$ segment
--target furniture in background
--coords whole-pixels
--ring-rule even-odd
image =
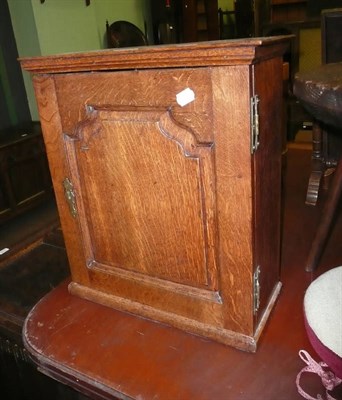
[[[306,202],[309,205],[315,205],[317,201],[322,180],[325,176],[329,176],[333,171],[342,153],[342,138],[339,131],[336,127],[324,127],[313,118],[312,143],[313,143],[312,166],[312,171],[309,180]],[[322,64],[331,63],[342,61],[342,37],[340,33],[342,30],[342,9],[334,9],[330,10],[324,10],[321,15],[321,34],[322,50],[321,54],[322,60]]]
[[[272,23],[282,22],[287,21],[305,21],[307,14],[307,0],[268,0],[270,11],[269,9],[270,15],[270,19]]]
[[[342,63],[333,63],[331,64],[324,64],[320,67],[312,71],[297,74],[294,86],[294,93],[308,111],[315,119],[315,128],[317,130],[334,128],[340,136],[342,132]],[[314,270],[317,266],[324,248],[339,201],[341,197],[342,185],[342,158],[340,154],[331,184],[329,188],[327,200],[311,247],[305,269],[308,271]]]
[[[313,68],[321,64],[320,59],[320,42],[312,39],[312,37],[320,38],[320,20],[303,21],[281,21],[263,25],[263,35],[268,36],[287,35],[291,35],[290,44],[284,56],[284,61],[289,64],[289,87],[287,99],[287,141],[294,141],[299,130],[307,129],[311,129],[312,125],[312,118],[301,105],[293,94],[293,86],[295,74],[300,71]]]
[[[26,252],[21,247],[20,252],[13,253],[11,259],[0,259],[0,378],[1,398],[8,400],[44,400],[48,399],[55,400],[86,400],[86,397],[72,389],[40,373],[24,348],[22,338],[22,331],[25,319],[31,308],[45,295],[62,281],[69,276],[68,262],[60,229],[52,228],[51,221],[44,212],[39,212],[40,206],[34,210],[6,223],[6,227],[1,227],[2,232],[15,229],[21,231],[30,230],[35,232],[30,242],[26,242]],[[44,221],[36,222],[37,217]],[[17,247],[21,244],[18,243],[12,247]],[[28,229],[28,225],[33,227]],[[38,233],[35,229],[39,229]]]
[[[217,0],[151,0],[151,13],[153,36],[153,44],[164,44],[192,42],[211,40],[217,40],[220,38],[219,27],[218,4]]]
[[[238,0],[234,2],[234,6],[236,26],[236,34],[238,38],[251,37],[255,36],[254,9],[254,3],[250,0]]]
[[[148,44],[146,37],[142,31],[136,26],[128,21],[124,21],[120,20],[113,23],[109,25],[108,21],[106,21],[107,48],[111,48],[130,47],[139,46],[144,46]]]
[[[23,68],[32,72],[54,186],[72,274],[70,290],[73,294],[126,311],[136,313],[244,350],[255,351],[259,337],[279,292],[281,188],[281,142],[283,71],[282,55],[288,43],[288,37],[280,37],[167,46],[151,46],[26,59],[21,60]]]
[[[181,19],[182,11],[181,0],[172,0],[168,1],[150,0],[150,10],[152,30],[152,40],[150,40],[151,44],[164,44],[179,43],[181,40]]]
[[[218,40],[220,37],[219,28],[218,5],[217,0],[182,0],[182,4],[181,39],[182,42],[192,42],[212,40]]]
[[[267,36],[277,34],[291,34],[295,35],[288,52],[286,61],[288,61],[290,66],[290,88],[288,100],[288,140],[291,141],[295,140],[297,132],[304,129],[312,130],[312,118],[303,108],[292,93],[292,89],[295,73],[301,72],[318,67],[321,63],[321,53],[320,26],[324,24],[324,20],[321,21],[321,13],[323,9],[330,9],[342,6],[342,0],[265,0],[260,10],[258,19],[262,21],[260,33]],[[332,39],[331,44],[335,41],[340,42],[340,38],[341,26],[334,28],[332,22],[338,20],[329,17],[329,27],[332,27],[335,33],[330,30]],[[330,33],[322,34],[322,45],[324,46],[324,36],[330,37]],[[328,153],[331,155],[335,146],[331,145]],[[254,2],[258,4],[257,0]]]
[[[0,223],[4,222],[33,207],[53,196],[52,186],[40,124],[38,122],[19,127],[13,128],[0,131]]]
[[[220,39],[223,40],[235,38],[236,34],[235,31],[235,26],[234,17],[235,11],[231,10],[230,11],[219,8],[218,10],[219,22],[219,31]]]
[[[322,44],[322,64],[333,63],[342,61],[342,38],[340,34],[342,30],[342,8],[337,9],[327,9],[322,11],[321,18]]]
[[[182,43],[212,40],[238,38],[244,38],[258,36],[256,24],[261,23],[257,18],[259,13],[254,11],[252,0],[240,0],[234,1],[232,9],[228,11],[218,8],[218,4],[217,0],[173,0],[162,2],[154,0],[151,3],[152,20],[155,44],[176,43],[184,42]]]

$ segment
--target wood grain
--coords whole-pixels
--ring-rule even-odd
[[[270,38],[156,47],[66,55],[22,60],[23,67],[38,74],[35,81],[40,114],[73,278],[69,288],[72,293],[98,303],[160,321],[187,331],[249,351],[255,351],[258,339],[279,292],[281,132],[282,104],[282,53],[287,43],[287,37]],[[251,98],[258,94],[260,101],[260,149],[251,154]],[[65,178],[72,182],[77,212],[76,218],[70,213],[62,183]],[[255,311],[253,277],[257,267],[261,272],[260,309]],[[194,92],[194,98],[184,105],[178,104],[177,95],[188,87]]]
[[[132,48],[96,51],[85,53],[70,53],[45,57],[21,58],[20,63],[24,69],[33,73],[50,73],[105,70],[136,69],[171,67],[194,67],[212,65],[231,65],[244,63],[248,64],[276,56],[282,56],[289,43],[289,36],[276,36],[278,37],[255,38],[232,40],[225,40],[184,44],[178,45],[148,46],[140,48]]]

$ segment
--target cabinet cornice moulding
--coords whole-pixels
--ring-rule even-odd
[[[32,73],[48,73],[109,70],[120,70],[168,67],[197,67],[210,65],[217,66],[254,63],[274,56],[275,47],[281,57],[289,43],[290,36],[271,37],[204,42],[176,45],[165,45],[104,50],[37,57],[25,58],[20,59],[22,68]]]

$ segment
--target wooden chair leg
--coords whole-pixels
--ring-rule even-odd
[[[320,186],[323,175],[325,169],[325,165],[323,157],[323,133],[319,123],[317,121],[313,121],[312,140],[312,171],[309,180],[306,199],[306,205],[316,205]]]
[[[340,159],[337,165],[335,172],[328,195],[323,211],[309,254],[305,270],[309,272],[315,270],[319,261],[324,248],[324,246],[327,240],[333,217],[337,208],[338,203],[340,199],[342,191],[342,159]]]

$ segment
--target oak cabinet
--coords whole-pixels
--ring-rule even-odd
[[[125,311],[134,313],[245,350],[254,351],[259,337],[279,291],[282,80],[282,55],[287,44],[287,37],[269,38],[112,50],[22,59],[22,67],[32,73],[47,152],[73,279],[68,289],[75,295]]]

